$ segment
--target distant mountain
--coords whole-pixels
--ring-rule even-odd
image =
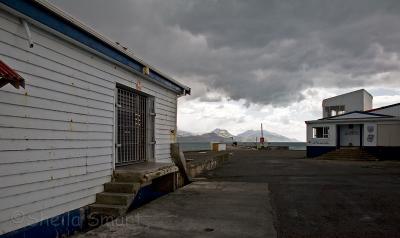
[[[235,136],[233,135],[226,130],[225,129],[221,129],[217,128],[218,129],[214,129],[211,133],[214,133],[221,137],[226,138],[231,138]]]
[[[179,135],[177,138],[178,142],[232,142],[232,138],[231,137],[229,138],[223,137],[213,132],[209,132],[211,133],[207,133],[200,135],[196,135],[179,137]]]
[[[177,132],[177,136],[180,137],[193,136],[196,134],[186,131],[178,130]]]
[[[271,132],[264,130],[263,131],[264,137],[267,142],[295,142],[298,140],[290,138],[289,138],[276,133]],[[257,136],[258,140],[259,140],[261,134],[259,130],[248,130],[244,132],[237,135],[237,140],[243,142],[254,142],[256,139]]]
[[[236,136],[233,135],[226,130],[217,128],[211,132],[199,135],[195,135],[189,132],[185,133],[179,133],[183,131],[178,131],[178,142],[230,142],[234,141],[243,142],[254,142],[257,136],[258,140],[260,136],[260,131],[256,130],[249,130],[239,134]],[[297,140],[286,137],[276,133],[270,132],[264,130],[264,136],[267,142],[293,142]],[[232,139],[233,136],[233,141]]]

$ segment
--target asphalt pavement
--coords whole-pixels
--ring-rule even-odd
[[[270,192],[270,201],[275,214],[274,223],[278,237],[400,237],[400,161],[334,161],[305,159],[305,153],[301,151],[235,151],[232,159],[225,164],[222,168],[209,172],[205,176],[210,181],[236,181],[251,183],[268,183]]]
[[[297,237],[352,237],[400,237],[400,161],[334,161],[306,159],[304,151],[271,151],[235,150],[232,157],[222,167],[204,174],[195,182],[163,197],[155,200],[121,218],[80,236],[81,237]]]

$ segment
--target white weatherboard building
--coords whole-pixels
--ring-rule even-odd
[[[47,2],[38,0],[0,0],[0,95],[0,235],[12,236],[11,231],[19,231],[54,217],[63,216],[63,221],[72,221],[75,216],[79,216],[78,209],[94,202],[96,193],[103,192],[103,184],[110,181],[115,167],[142,161],[171,162],[170,143],[176,142],[177,112],[177,98],[191,93],[189,88],[166,76],[136,57],[125,48],[99,34]],[[33,229],[27,234],[33,237],[37,230]],[[64,223],[58,225],[65,226],[71,225]],[[68,211],[68,217],[64,215]]]
[[[307,127],[307,157],[314,157],[343,148],[357,147],[379,158],[386,159],[395,159],[400,151],[400,103],[378,108],[372,109],[372,96],[364,89],[352,92],[323,100],[322,108],[323,118],[318,120],[306,121]]]

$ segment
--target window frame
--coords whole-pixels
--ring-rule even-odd
[[[316,127],[312,127],[312,138],[315,139],[328,139],[329,137],[329,128],[331,127],[327,126],[318,126]],[[320,132],[318,132],[318,130],[323,130]],[[319,136],[320,135],[322,136]]]
[[[114,137],[115,151],[114,149],[115,158],[114,167],[123,166],[129,164],[139,163],[149,161],[155,161],[155,143],[156,145],[155,136],[155,120],[156,116],[155,109],[155,96],[148,94],[133,88],[124,84],[116,83],[115,92],[115,100]],[[118,109],[120,106],[118,103],[118,89],[119,89],[131,92],[143,98],[144,98],[144,103],[142,108],[145,116],[144,118],[144,140],[145,144],[144,153],[144,158],[139,160],[134,160],[126,162],[122,161],[119,157],[118,151],[119,147],[118,140],[119,133],[118,123],[119,117],[118,113]]]
[[[341,115],[346,113],[345,106],[346,105],[337,105],[335,106],[325,106],[325,110],[326,112],[328,117]]]

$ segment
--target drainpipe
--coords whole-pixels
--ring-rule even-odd
[[[22,18],[22,23],[24,27],[28,38],[29,48],[33,48],[34,44],[32,38],[29,26],[27,22],[23,19]]]

